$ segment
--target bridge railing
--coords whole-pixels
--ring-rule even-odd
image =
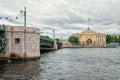
[[[53,48],[54,46],[54,40],[50,39],[40,38],[40,48]]]
[[[40,40],[40,48],[54,48],[54,43],[55,45],[54,41],[55,42],[53,39],[41,37]],[[56,42],[58,49],[62,48],[62,42],[57,42],[56,40]]]
[[[5,54],[6,41],[5,34],[5,26],[4,25],[0,25],[0,54]]]

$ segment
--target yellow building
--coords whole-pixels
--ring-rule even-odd
[[[72,36],[77,36],[79,38],[80,42],[80,44],[85,46],[86,44],[86,46],[90,45],[93,46],[91,45],[96,46],[105,46],[106,44],[106,35],[102,33],[99,33],[98,31],[98,33],[94,31],[89,28],[86,28],[88,29],[80,33],[72,34]]]

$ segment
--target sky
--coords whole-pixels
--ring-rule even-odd
[[[11,25],[23,25],[23,14],[20,14],[20,10],[24,10],[25,5],[27,9],[27,26],[38,28],[40,29],[41,34],[45,35],[46,34],[52,37],[53,37],[53,30],[55,30],[57,39],[58,38],[68,38],[71,34],[78,33],[87,29],[88,27],[88,19],[90,19],[89,24],[90,24],[89,27],[93,30],[97,32],[106,33],[116,33],[116,34],[120,33],[120,0],[0,0],[0,17],[3,17],[3,19],[0,19],[0,23],[2,24]],[[9,17],[9,20],[6,20],[5,17]],[[17,15],[18,19],[14,19]],[[11,21],[10,19],[11,17]]]

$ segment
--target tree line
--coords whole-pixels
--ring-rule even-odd
[[[111,43],[115,42],[120,43],[120,35],[115,35],[107,34],[106,37],[106,43],[110,44]]]

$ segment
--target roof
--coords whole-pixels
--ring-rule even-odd
[[[88,27],[85,31],[81,32],[81,34],[88,34],[93,33],[91,34],[96,34],[96,32],[92,30]]]

